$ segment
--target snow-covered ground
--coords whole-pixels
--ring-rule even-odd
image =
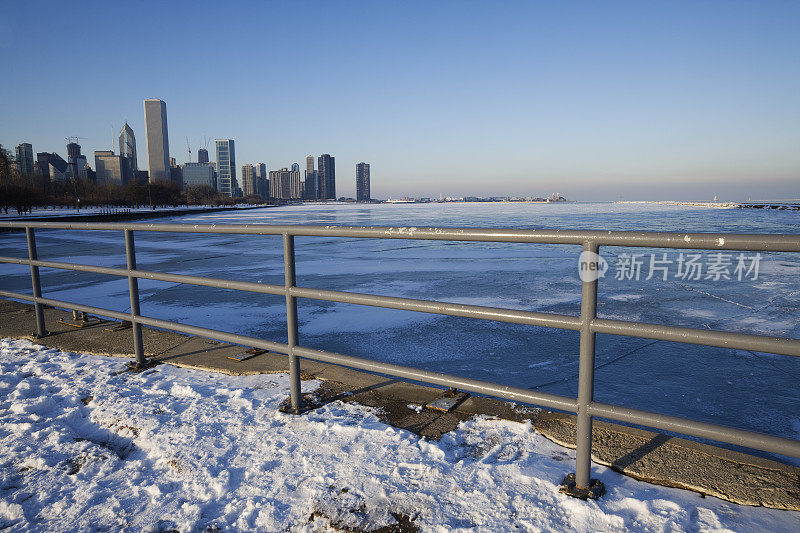
[[[21,531],[161,531],[171,529],[183,531],[335,531],[350,527],[369,531],[407,516],[423,531],[798,531],[800,513],[739,506],[686,491],[648,485],[595,466],[592,472],[607,485],[608,493],[598,502],[582,502],[558,493],[558,483],[574,466],[573,452],[551,443],[525,424],[482,418],[466,422],[436,443],[381,423],[374,409],[336,402],[301,416],[285,415],[276,409],[286,396],[288,378],[283,374],[236,377],[162,365],[140,374],[122,373],[122,360],[42,348],[26,341],[0,340],[0,530]],[[318,383],[304,382],[304,391],[312,392]]]

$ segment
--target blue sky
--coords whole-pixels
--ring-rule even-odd
[[[6,2],[0,22],[0,49],[7,64],[0,87],[0,144],[7,147],[30,141],[36,151],[66,152],[64,136],[80,135],[84,153],[108,148],[127,118],[137,137],[140,167],[146,168],[142,100],[156,96],[167,102],[171,156],[184,163],[188,135],[194,157],[204,137],[236,139],[238,165],[265,161],[271,170],[303,161],[306,154],[330,153],[337,158],[337,194],[355,196],[355,162],[371,163],[373,197],[460,195],[546,195],[556,191],[576,200],[693,199],[799,198],[800,189],[800,2],[277,2],[250,3],[226,2]]]

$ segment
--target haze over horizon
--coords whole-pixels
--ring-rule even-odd
[[[126,119],[136,134],[140,168],[147,168],[142,100],[155,97],[167,102],[170,154],[180,163],[187,161],[186,136],[191,144],[193,161],[206,136],[212,161],[215,137],[236,140],[236,166],[264,161],[271,170],[304,162],[305,154],[336,156],[337,196],[355,196],[355,163],[370,162],[372,196],[544,196],[557,192],[573,200],[726,200],[800,198],[800,3],[711,1],[702,3],[575,2],[567,4],[450,2],[393,4],[378,2],[257,4],[138,3],[130,4],[36,2],[6,4],[0,26],[0,50],[7,61],[5,83],[0,84],[0,144],[11,150],[20,142],[30,142],[35,150],[65,154],[66,136],[76,136],[94,168],[93,151],[110,149]]]

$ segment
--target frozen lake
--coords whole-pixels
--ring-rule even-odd
[[[577,268],[578,246],[341,239],[296,237],[298,286],[579,315],[580,285]],[[569,396],[577,395],[578,334],[574,332],[300,299],[299,308],[301,345]],[[800,358],[598,334],[595,400],[800,439]],[[601,253],[611,267],[599,284],[598,316],[602,317],[800,338],[800,255],[764,253],[757,272],[736,271],[738,254],[715,259],[712,252],[690,251],[705,268],[699,279],[680,275],[679,250],[601,248]],[[525,229],[584,229],[756,233],[797,233],[800,213],[790,212],[637,204],[490,204],[321,205],[268,208],[237,213],[213,213],[151,220],[178,223],[241,223],[453,227],[505,227]],[[283,284],[282,244],[279,237],[175,234],[138,232],[136,236],[138,264],[143,269],[278,284]],[[141,280],[142,313],[149,316],[286,342],[285,303],[281,297]],[[123,267],[125,255],[121,232],[36,231],[40,259]],[[126,311],[128,307],[127,280],[91,274],[42,270],[44,296]],[[28,267],[0,265],[2,289],[30,292]],[[616,279],[616,272],[630,253],[643,253],[640,279]],[[24,234],[1,234],[0,255],[26,256]],[[725,264],[728,277],[708,278],[710,263]],[[650,252],[662,262],[649,281]],[[746,266],[752,267],[752,254],[745,254]]]

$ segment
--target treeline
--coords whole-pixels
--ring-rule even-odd
[[[205,185],[190,187],[183,192],[175,181],[163,180],[149,182],[135,182],[124,185],[110,184],[99,184],[89,179],[67,180],[63,182],[51,182],[48,176],[32,175],[18,175],[12,171],[13,156],[0,145],[0,208],[6,215],[9,209],[15,209],[18,214],[29,213],[35,208],[51,206],[76,208],[87,207],[123,207],[127,208],[154,207],[177,207],[181,205],[204,205],[221,206],[242,203],[260,204],[265,200],[259,195],[235,199],[222,195],[212,187]]]

